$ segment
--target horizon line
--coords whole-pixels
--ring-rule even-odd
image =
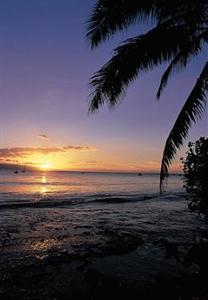
[[[21,171],[21,169],[24,169],[25,171],[34,172],[46,172],[44,173],[53,172],[59,172],[84,173],[102,173],[121,174],[145,174],[149,174],[160,175],[160,172],[158,171],[149,171],[141,170],[137,171],[117,170],[90,170],[80,169],[76,170],[58,169],[49,169],[45,170],[34,166],[26,165],[10,164],[6,163],[4,164],[0,164],[0,172],[1,170],[8,171],[16,171],[14,170]],[[174,172],[170,172],[170,174],[175,175],[179,175],[183,173],[179,171],[172,171]]]

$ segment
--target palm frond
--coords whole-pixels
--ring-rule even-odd
[[[205,107],[207,103],[208,81],[208,62],[207,62],[198,79],[188,98],[183,107],[173,127],[166,141],[165,147],[163,153],[162,161],[161,165],[160,182],[160,191],[162,191],[164,179],[168,176],[168,172],[171,162],[174,158],[177,151],[183,144],[185,138],[187,137],[188,131],[192,124],[202,117]]]
[[[87,22],[87,33],[86,35],[91,44],[91,48],[97,47],[99,44],[107,39],[117,32],[128,28],[128,26],[136,21],[139,23],[149,19],[160,24],[169,19],[177,20],[183,18],[188,22],[190,26],[194,26],[200,22],[201,22],[204,11],[205,4],[207,4],[207,0],[176,0],[172,1],[162,0],[113,0],[98,0],[95,5]]]
[[[154,67],[164,62],[169,62],[180,50],[185,41],[190,35],[187,34],[187,30],[184,24],[175,26],[167,22],[166,23],[159,25],[147,33],[128,40],[123,44],[114,50],[114,54],[112,58],[96,73],[92,76],[90,84],[94,90],[91,96],[89,111],[93,112],[106,102],[112,106],[116,104],[119,100],[120,95],[124,92],[126,87],[134,80],[135,80],[139,73],[145,72],[150,70]]]
[[[148,18],[154,18],[154,15],[158,12],[155,8],[155,0],[148,0],[150,1],[142,0],[130,0],[132,1],[124,0],[98,0],[91,14],[87,23],[87,38],[90,40],[92,48],[97,47],[99,43],[106,40],[116,32],[120,30],[126,29],[129,25],[135,21],[138,16],[140,22]]]
[[[198,23],[204,22],[203,21],[204,17],[207,6],[208,5],[207,0],[188,0],[190,1],[184,0],[178,0],[170,1],[164,0],[166,1],[162,1],[158,0],[156,6],[157,11],[159,8],[158,18],[159,16],[159,23],[163,22],[168,19],[171,18],[183,18],[189,25],[194,27],[198,25]]]
[[[157,99],[159,100],[160,97],[163,91],[167,84],[170,77],[173,73],[181,71],[186,68],[188,62],[195,56],[199,53],[201,49],[201,44],[200,46],[201,39],[200,39],[194,44],[190,43],[184,48],[180,51],[178,53],[173,59],[166,70],[165,71],[161,79],[161,80],[157,93]]]

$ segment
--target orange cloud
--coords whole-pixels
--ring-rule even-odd
[[[0,159],[10,159],[19,157],[20,158],[24,158],[24,157],[35,153],[42,154],[47,154],[62,153],[66,153],[72,151],[95,151],[96,149],[92,147],[88,146],[79,146],[67,145],[69,146],[59,147],[61,148],[55,147],[20,147],[4,148],[0,148]]]
[[[95,166],[100,165],[104,162],[102,161],[71,161],[67,162],[71,165],[76,166],[88,166],[86,167],[91,166]]]
[[[26,147],[15,147],[11,148],[0,148],[0,158],[4,158],[19,157],[23,157],[28,155],[32,153],[37,153],[46,154],[59,152],[63,152],[63,149],[56,148],[50,147],[52,148],[44,148]]]

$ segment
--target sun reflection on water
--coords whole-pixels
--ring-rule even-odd
[[[40,250],[38,251],[48,250],[52,248],[60,245],[60,241],[55,238],[47,238],[45,239],[44,239],[40,241],[36,241],[30,244],[29,249],[32,250],[36,251]]]
[[[46,182],[47,184],[47,178],[45,173],[43,173],[41,179],[41,183],[45,184]]]
[[[49,191],[47,187],[41,187],[40,193],[43,194],[47,193]]]
[[[47,185],[47,180],[46,173],[43,173],[41,177],[41,184],[45,185],[46,183]],[[40,193],[43,194],[47,193],[49,191],[47,187],[45,186],[41,186],[40,189]]]

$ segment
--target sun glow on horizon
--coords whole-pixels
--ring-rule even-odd
[[[46,171],[51,169],[51,164],[48,162],[41,164],[40,167],[41,170],[45,170]]]
[[[109,172],[159,172],[160,168],[160,161],[155,153],[143,153],[141,157],[133,157],[131,148],[129,151],[125,150],[125,155],[119,155],[115,157],[115,153],[119,153],[119,149],[111,149],[99,151],[81,151],[75,150],[67,151],[62,147],[39,148],[31,147],[22,147],[20,147],[6,149],[8,153],[8,157],[5,157],[5,162],[15,159],[20,166],[27,166],[45,173],[49,171],[63,170],[66,171],[76,171]],[[172,166],[172,171],[180,171],[180,165],[176,163]],[[2,149],[2,153],[5,154],[5,149]],[[18,154],[14,157],[15,150]],[[151,155],[151,160],[148,159]],[[12,153],[12,156],[9,154]]]

